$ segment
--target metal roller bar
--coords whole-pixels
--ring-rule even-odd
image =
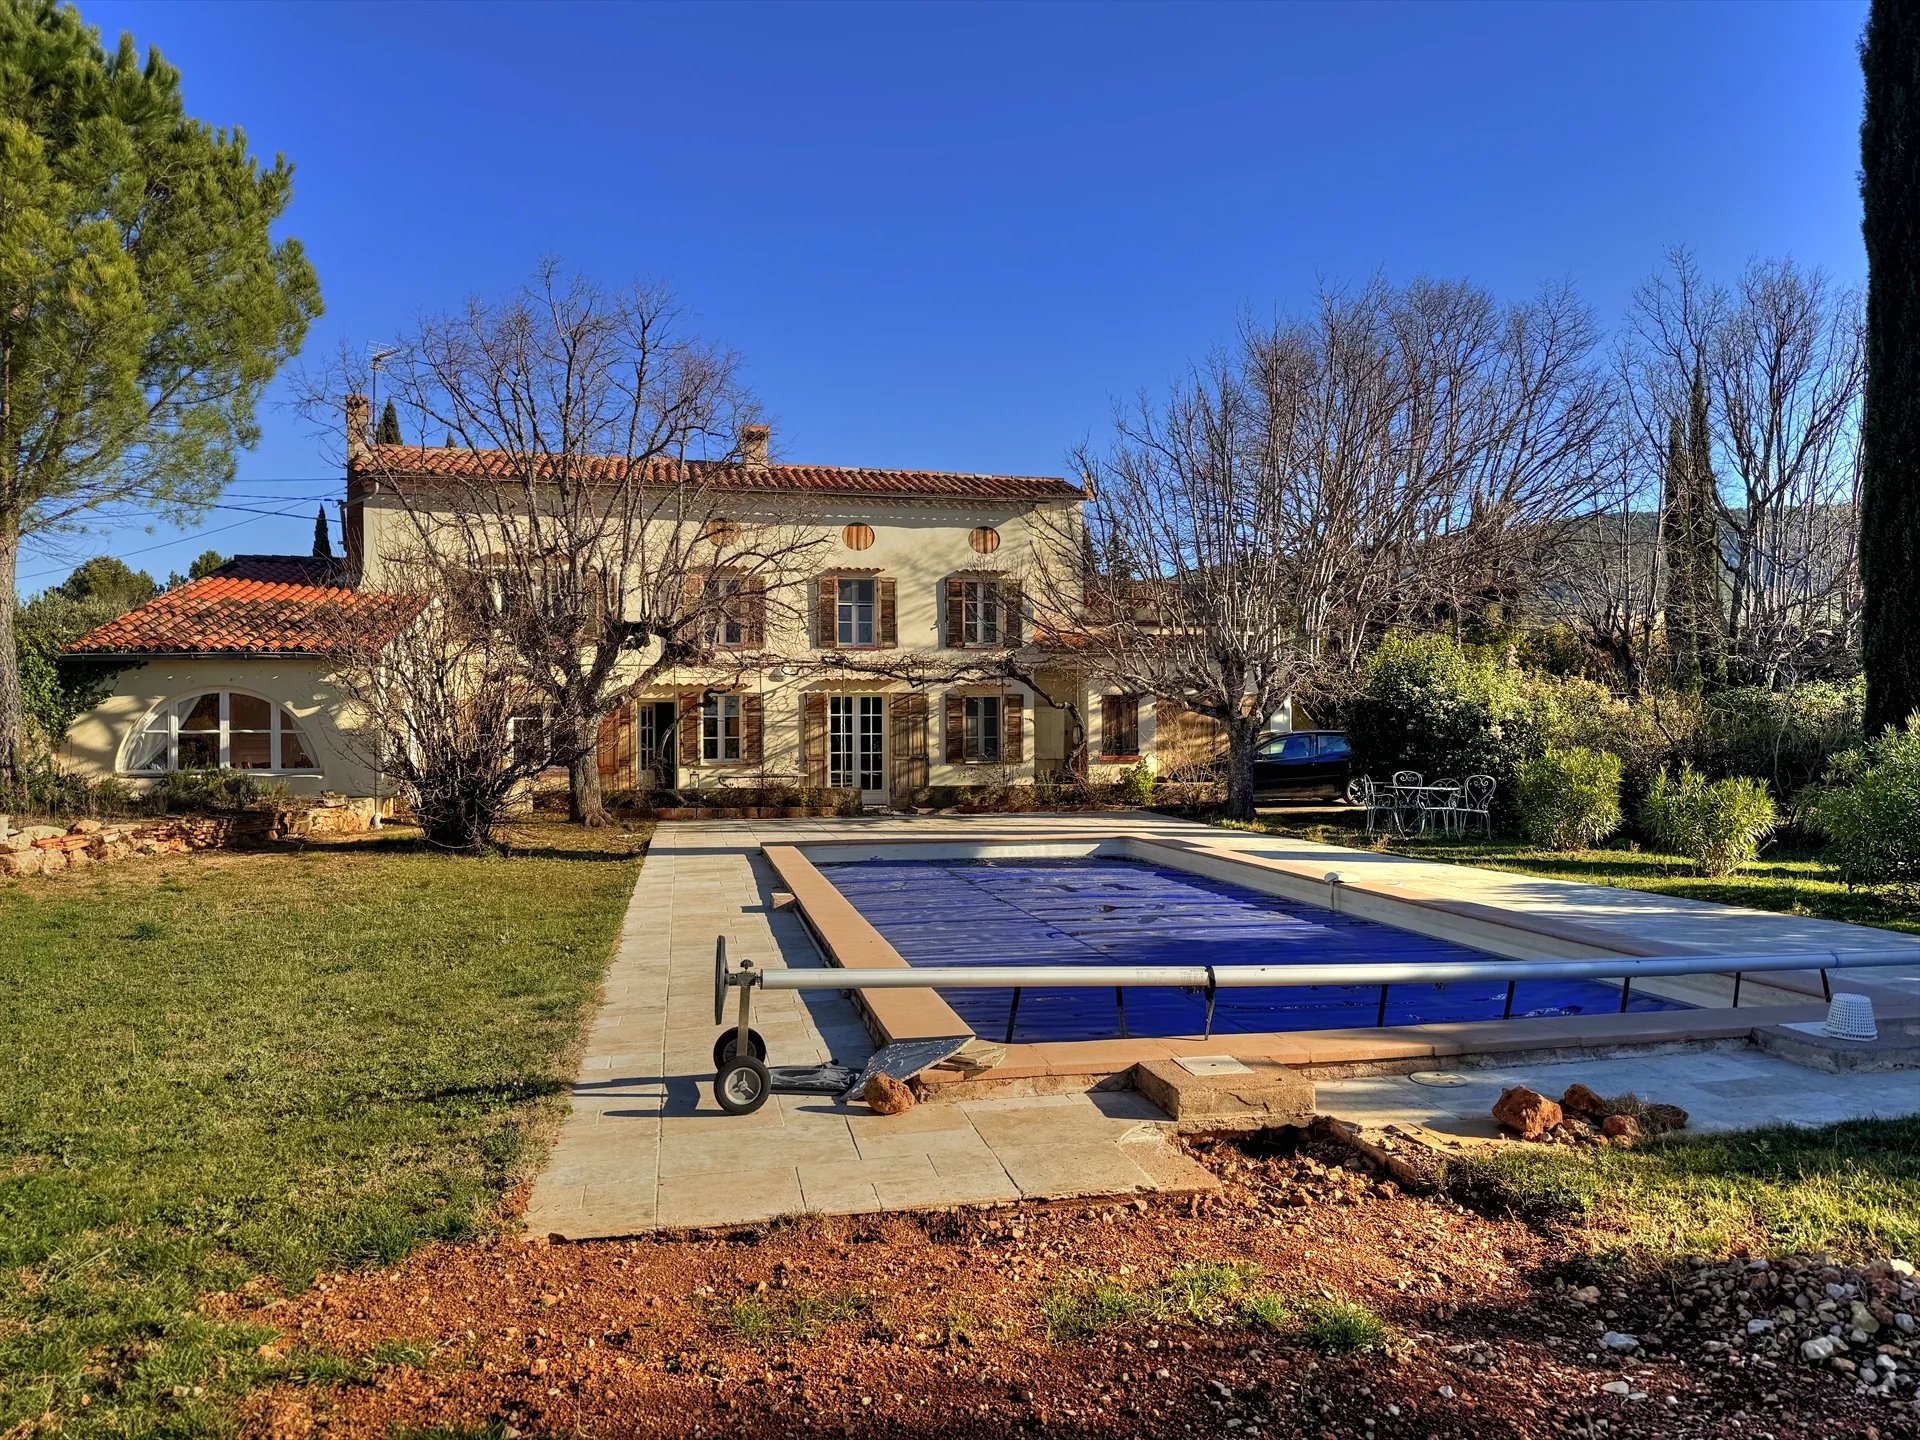
[[[1803,970],[1820,971],[1920,965],[1920,947],[1910,952],[1818,952],[1706,956],[1700,955],[1439,963],[1251,965],[1091,966],[1061,965],[926,967],[917,969],[865,968],[742,970],[726,975],[726,983],[775,990],[1087,988],[1150,986],[1204,989],[1422,984],[1492,981],[1503,983],[1549,979],[1611,979]]]

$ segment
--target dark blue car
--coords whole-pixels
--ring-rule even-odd
[[[1344,732],[1307,730],[1267,736],[1257,743],[1253,767],[1255,798],[1260,801],[1317,797],[1351,798],[1351,750]]]

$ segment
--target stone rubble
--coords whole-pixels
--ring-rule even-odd
[[[1920,1410],[1920,1286],[1911,1264],[1895,1258],[1852,1267],[1835,1264],[1822,1255],[1734,1261],[1698,1266],[1674,1285],[1668,1310],[1654,1324],[1666,1347],[1682,1357],[1691,1352],[1711,1363],[1753,1370],[1760,1385],[1766,1372],[1797,1365],[1822,1367],[1850,1380],[1858,1391]]]
[[[187,814],[151,819],[117,820],[80,819],[69,824],[34,824],[12,829],[0,825],[0,876],[35,876],[136,858],[285,842],[319,835],[354,833],[368,829],[369,812],[360,805],[325,801],[313,806],[269,806],[217,815]]]

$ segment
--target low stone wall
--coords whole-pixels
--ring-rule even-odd
[[[343,804],[305,807],[265,807],[222,814],[197,814],[122,820],[81,819],[70,824],[33,824],[10,829],[7,817],[0,817],[0,876],[40,875],[135,858],[213,849],[250,848],[326,835],[356,833],[370,829],[374,811],[368,806]]]

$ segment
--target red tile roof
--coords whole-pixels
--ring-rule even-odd
[[[685,463],[698,483],[716,488],[754,492],[790,491],[883,497],[945,497],[1013,500],[1084,499],[1082,487],[1057,477],[1016,476],[786,464],[751,465],[696,461]],[[519,474],[514,455],[504,451],[374,444],[355,456],[351,472],[374,479],[513,479]],[[668,484],[674,480],[680,462],[653,460],[639,462],[649,483]],[[621,457],[582,457],[582,462],[609,477],[625,476],[630,463]]]
[[[337,562],[299,556],[240,555],[207,576],[168,592],[97,628],[67,647],[68,653],[104,655],[141,654],[330,654],[352,641],[388,637],[424,608],[425,598],[361,592],[343,583]]]

